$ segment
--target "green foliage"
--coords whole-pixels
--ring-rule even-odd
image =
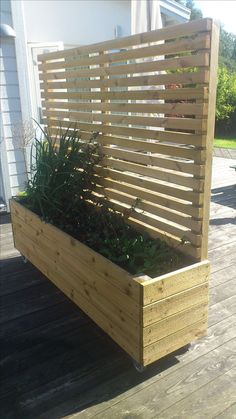
[[[235,133],[236,131],[236,37],[235,35],[224,30],[223,26],[221,26],[220,31],[219,54],[218,84],[217,87],[216,114],[216,134]]]
[[[196,6],[194,1],[192,0],[187,0],[186,3],[186,7],[190,9],[191,11],[190,20],[192,20],[201,19],[203,16],[202,11],[198,8]]]
[[[203,16],[202,11],[198,8],[196,6],[194,0],[174,0],[176,1],[180,4],[186,7],[191,10],[190,19],[190,20],[201,19]]]
[[[234,72],[229,71],[226,67],[220,65],[218,72],[217,98],[216,107],[216,128],[217,132],[231,131],[236,128],[236,71]]]
[[[72,133],[69,129],[63,134],[59,131],[57,137],[52,138],[47,130],[42,132],[43,140],[35,138],[31,152],[31,162],[32,176],[28,183],[26,190],[27,197],[25,199],[26,203],[38,214],[48,221],[55,220],[59,223],[74,208],[83,204],[85,199],[89,199],[95,182],[95,178],[94,165],[98,162],[100,158],[97,152],[97,146],[94,140],[95,136],[87,143],[83,143],[79,138],[78,131],[73,129]]]
[[[216,134],[236,133],[236,37],[235,35],[224,30],[222,24],[220,30],[219,55],[218,84],[217,87],[216,114]]]
[[[216,147],[225,148],[236,149],[236,134],[234,135],[224,135],[224,137],[222,138],[215,138],[214,141],[214,146]]]
[[[18,198],[24,205],[36,213],[45,221],[53,224],[121,266],[133,274],[145,273],[151,275],[156,275],[167,272],[181,266],[180,259],[176,252],[165,243],[160,240],[152,240],[146,235],[140,234],[127,223],[129,217],[138,208],[139,200],[129,209],[119,212],[115,209],[113,204],[97,192],[97,182],[96,167],[100,164],[102,155],[94,134],[88,142],[81,141],[78,130],[68,130],[64,134],[59,132],[57,138],[52,138],[48,131],[42,131],[43,137],[40,141],[36,137],[32,147],[32,175],[26,189],[26,193],[22,194]]]
[[[220,34],[219,53],[219,63],[221,66],[225,66],[228,70],[232,71],[236,71],[236,35],[235,35],[224,30],[223,26],[221,24],[220,30]]]

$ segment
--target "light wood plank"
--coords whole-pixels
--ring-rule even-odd
[[[66,111],[65,112],[56,110],[46,110],[43,114],[47,117],[56,119],[60,120],[63,118],[68,118],[72,122],[82,121],[85,122],[91,122],[98,121],[100,122],[122,124],[128,125],[128,124],[145,126],[156,127],[161,127],[174,129],[189,130],[200,130],[204,132],[206,129],[206,122],[204,119],[190,118],[162,117],[164,118],[153,116],[154,117],[140,116],[135,116],[121,115],[97,113],[86,112]]]
[[[43,62],[58,59],[64,58],[72,55],[76,57],[76,56],[83,55],[96,52],[107,51],[111,49],[118,49],[152,42],[156,42],[164,40],[175,39],[179,37],[190,36],[200,32],[210,31],[212,26],[212,21],[209,19],[202,19],[200,20],[193,21],[186,24],[180,24],[152,31],[114,40],[106,41],[101,43],[97,43],[85,46],[81,46],[70,50],[66,50],[49,53],[41,54],[38,56],[38,60]]]
[[[57,81],[51,80],[39,83],[44,90],[48,89],[52,89],[87,88],[117,87],[151,86],[157,85],[168,85],[174,82],[177,84],[205,84],[209,82],[209,72],[206,68],[195,72],[189,72],[168,74],[163,74],[144,76],[137,76],[107,79],[86,80],[80,79],[75,79],[72,81]],[[183,109],[187,112],[189,112],[188,107],[185,106]]]
[[[195,216],[197,218],[202,218],[202,208],[191,204],[187,202],[185,203],[180,200],[169,197],[165,197],[159,194],[147,189],[139,187],[136,185],[120,183],[113,180],[107,179],[103,181],[103,186],[106,194],[107,189],[111,189],[119,192],[128,194],[136,198],[157,204],[161,205],[172,210],[175,210],[184,214]]]
[[[138,330],[136,326],[139,322],[139,305],[128,296],[118,289],[103,279],[99,272],[95,274],[91,267],[71,256],[71,254],[53,240],[48,240],[49,237],[35,229],[14,216],[13,220],[14,228],[14,236],[20,239],[23,237],[28,248],[32,248],[43,259],[45,252],[51,263],[50,267],[55,274],[60,276],[61,280],[65,279],[70,284],[87,298],[102,301],[102,306],[106,307],[106,300],[108,301],[109,309],[117,318],[121,324],[131,322],[130,327],[137,332]]]
[[[212,165],[213,143],[214,138],[215,118],[216,94],[217,77],[218,59],[219,37],[219,24],[213,21],[211,40],[211,50],[210,71],[209,92],[210,92],[208,104],[208,113],[206,147],[206,163],[205,181],[204,202],[203,206],[204,216],[204,221],[202,231],[202,236],[203,238],[201,250],[201,260],[206,259],[208,254],[208,234],[209,226],[210,204],[211,183]]]
[[[206,282],[201,284],[184,291],[178,293],[154,303],[147,305],[143,308],[143,323],[144,327],[149,325],[157,321],[189,308],[195,305],[200,304],[208,304],[208,282]]]
[[[190,325],[183,329],[158,341],[158,345],[154,343],[144,348],[143,362],[145,366],[155,361],[158,356],[159,359],[172,352],[184,346],[190,342],[199,338],[206,334],[207,326],[207,321],[204,319]]]
[[[183,88],[160,90],[148,90],[150,89],[142,90],[114,91],[109,91],[105,92],[101,91],[85,92],[59,92],[51,91],[53,92],[42,91],[41,97],[48,100],[51,99],[57,99],[61,100],[65,99],[84,100],[119,100],[121,101],[138,100],[142,101],[151,100],[151,101],[163,99],[164,100],[186,100],[184,101],[200,99],[203,100],[207,99],[208,93],[208,89],[205,87],[200,87],[196,88]],[[103,74],[99,77],[106,77]],[[67,78],[70,76],[66,73]]]
[[[190,287],[194,287],[208,281],[210,273],[210,264],[208,261],[204,261],[181,269],[173,273],[166,274],[150,280],[142,282],[143,290],[143,302],[144,306],[145,306],[161,299],[164,299],[170,296],[186,290]]]
[[[114,170],[112,176],[111,174],[112,168],[109,175],[110,176],[105,178],[101,178],[101,185],[109,187],[110,178],[112,182],[116,182],[117,186],[119,182],[125,183],[128,185],[136,186],[147,190],[151,192],[156,192],[164,195],[168,195],[170,200],[171,199],[177,198],[183,201],[187,201],[196,204],[200,203],[203,198],[202,193],[198,192],[194,192],[183,187],[178,188],[174,186],[169,186],[169,184],[162,184],[156,180],[149,178],[138,177],[131,173],[124,173]]]
[[[47,62],[39,65],[38,67],[40,71],[46,71],[58,69],[65,69],[78,67],[108,64],[112,64],[115,62],[129,61],[141,58],[155,57],[165,55],[174,54],[182,52],[188,52],[209,49],[210,47],[210,35],[200,34],[193,39],[189,38],[178,39],[171,42],[142,47],[114,53],[100,53],[99,56],[89,56],[85,58],[81,58],[72,60],[62,61]]]
[[[143,339],[144,347],[155,343],[158,345],[159,341],[164,338],[181,330],[185,327],[192,325],[192,324],[202,320],[207,320],[208,306],[207,302],[206,304],[197,305],[181,312],[168,317],[143,329]]]
[[[128,295],[136,301],[139,301],[140,297],[139,286],[132,280],[132,276],[127,272],[86,246],[74,239],[70,236],[50,224],[50,234],[47,235],[48,224],[41,222],[40,218],[13,200],[11,203],[11,212],[20,218],[28,224],[35,225],[35,228],[41,229],[50,240],[50,238],[56,242],[60,241],[60,245],[65,248],[73,254],[76,255],[77,261],[81,259],[85,262],[94,267],[95,272],[99,270],[104,278],[115,286],[123,290],[124,294]]]
[[[169,208],[165,208],[155,204],[154,203],[141,200],[137,203],[137,198],[128,194],[126,194],[117,190],[108,189],[104,190],[99,193],[103,194],[103,191],[106,196],[111,200],[117,201],[130,207],[135,207],[140,210],[148,212],[152,214],[157,215],[167,220],[169,220],[181,225],[192,229],[193,231],[200,232],[201,228],[201,220],[197,221],[192,219],[192,217],[178,212],[172,212]]]
[[[104,157],[102,162],[104,166],[99,173],[100,174],[107,175],[112,172],[107,168],[118,170],[126,171],[134,173],[148,177],[157,179],[171,183],[187,187],[195,190],[196,191],[203,191],[203,180],[195,178],[191,176],[185,176],[181,174],[177,174],[172,172],[168,172],[157,168],[156,166],[152,167],[141,164],[136,164],[125,160],[121,160],[117,159]]]
[[[17,246],[26,257],[40,270],[60,289],[73,301],[93,320],[116,342],[124,349],[133,357],[139,361],[139,349],[138,340],[135,344],[129,342],[127,338],[127,333],[122,333],[122,330],[112,322],[109,318],[106,313],[101,312],[90,300],[83,297],[80,292],[72,286],[66,282],[64,276],[61,281],[59,276],[50,271],[50,267],[45,262],[45,253],[43,253],[43,260],[40,259],[40,255],[38,252],[35,258],[35,256],[30,248],[23,242],[18,237],[16,242]]]
[[[187,133],[182,133],[170,131],[163,131],[137,128],[129,128],[121,126],[111,126],[107,127],[103,125],[102,130],[103,134],[99,134],[97,138],[100,143],[105,145],[109,144],[133,149],[147,152],[148,151],[156,153],[156,146],[157,142],[169,142],[175,144],[198,146],[204,146],[205,142],[205,135],[201,136]],[[199,163],[191,164],[191,162],[185,161],[181,162],[178,158],[178,163],[173,162],[174,166],[173,170],[182,171],[184,166],[190,170],[185,172],[204,177],[204,165],[199,167]],[[78,123],[69,125],[70,129],[76,128],[80,129],[79,134],[81,138],[87,140],[91,138],[91,132],[99,132],[101,129],[101,125],[83,124],[78,121]],[[67,131],[61,127],[62,123],[57,125],[57,128],[50,128],[50,133],[53,135],[57,134],[60,127],[60,133],[65,133]],[[49,120],[49,121],[52,127],[54,122]],[[122,135],[129,138],[121,138]],[[142,141],[135,138],[145,139]]]

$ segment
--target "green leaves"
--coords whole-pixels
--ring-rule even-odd
[[[218,72],[217,98],[216,105],[216,127],[219,132],[231,131],[235,131],[236,123],[236,72],[231,72],[225,66],[220,66]]]
[[[97,186],[96,166],[101,163],[101,154],[99,145],[96,141],[96,134],[93,135],[89,141],[82,141],[77,130],[69,129],[65,132],[59,131],[57,137],[52,137],[48,131],[42,131],[42,139],[35,138],[31,153],[31,178],[27,185],[26,193],[18,198],[29,208],[35,212],[47,222],[50,222],[103,255],[115,263],[121,266],[133,274],[145,273],[154,276],[168,271],[180,265],[180,260],[176,253],[160,240],[152,240],[146,235],[138,232],[128,224],[128,219],[136,210],[140,202],[138,198],[129,209],[125,209],[123,213],[117,211],[114,206],[106,197],[95,193]]]
[[[90,198],[95,182],[95,170],[94,166],[99,162],[100,158],[98,151],[98,145],[95,140],[95,135],[87,142],[81,141],[78,130],[69,129],[64,132],[60,130],[56,136],[52,137],[47,130],[42,130],[42,139],[35,138],[31,152],[31,178],[27,186],[25,203],[44,219],[51,220],[58,225],[65,224],[65,219],[73,215],[68,213],[74,207],[79,212],[79,202],[83,205],[83,200]]]

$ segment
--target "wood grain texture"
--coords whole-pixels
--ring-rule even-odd
[[[53,53],[42,54],[38,56],[39,61],[48,61],[52,60],[61,59],[72,55],[76,57],[87,54],[92,53],[124,48],[148,43],[152,42],[156,42],[164,40],[175,39],[179,37],[190,36],[197,34],[201,32],[209,31],[211,28],[211,20],[207,18],[199,20],[186,24],[176,25],[152,31],[114,40],[115,39],[111,40],[100,43],[96,43],[91,45],[83,46],[79,47],[69,50],[58,51]]]
[[[211,175],[212,177],[212,163],[213,143],[214,139],[215,119],[216,95],[217,74],[218,64],[219,35],[220,30],[219,26],[220,25],[213,21],[212,26],[210,64],[209,72],[210,71],[209,87],[208,114],[207,124],[206,151],[206,163],[205,182],[204,203],[203,207],[204,213],[204,219],[202,233],[201,261],[202,260],[207,257],[208,251],[208,238],[210,205]]]
[[[164,351],[169,354],[173,349],[173,344],[165,346],[163,340],[183,329],[200,321],[206,322],[207,304],[208,300],[207,283],[209,263],[203,262],[190,266],[186,269],[174,272],[158,278],[152,279],[146,276],[144,282],[141,277],[133,277],[123,270],[76,240],[49,224],[45,224],[39,217],[12,199],[11,204],[11,212],[14,238],[17,249],[26,257],[68,297],[74,302],[98,325],[133,358],[142,364],[147,362],[144,349],[152,344],[152,349],[162,341]],[[175,348],[183,343],[181,339],[176,340]],[[190,279],[187,285],[186,281],[186,271]],[[161,284],[164,292],[160,293],[160,284]],[[188,331],[184,341],[190,336]],[[158,356],[162,357],[164,352],[161,351]],[[155,303],[150,299],[150,295],[154,298]],[[151,363],[154,358],[149,357]],[[176,277],[177,281],[173,286]]]
[[[210,35],[206,36],[205,34],[199,34],[192,40],[188,38],[177,40],[159,45],[158,44],[150,46],[132,49],[115,53],[107,53],[106,51],[99,54],[99,56],[89,57],[64,61],[56,61],[48,63],[48,62],[39,65],[39,71],[46,71],[58,69],[65,69],[73,67],[82,67],[86,66],[110,64],[110,63],[126,61],[136,59],[162,55],[166,55],[179,53],[183,51],[190,51],[201,50],[210,48]]]
[[[173,81],[173,76],[169,74],[156,74],[158,75],[139,76],[124,78],[100,79],[100,78],[93,80],[75,79],[72,81],[60,81],[48,80],[40,83],[42,89],[52,89],[52,88],[60,90],[71,88],[93,88],[116,87],[127,87],[157,85],[170,85]],[[175,74],[175,83],[185,85],[197,83],[203,84],[209,82],[209,71],[206,69],[202,69],[195,72],[187,72]],[[180,103],[179,106],[185,114],[194,114],[194,109],[199,111],[199,107],[194,104],[190,104],[190,108],[183,104],[183,109]],[[178,104],[173,104],[172,107],[176,106],[178,111]],[[96,104],[94,104],[92,109],[96,109]],[[84,107],[90,104],[83,104]],[[162,104],[164,108],[166,104]]]
[[[210,158],[212,151],[209,147],[209,133],[213,125],[213,119],[211,110],[214,106],[212,99],[216,89],[216,81],[212,71],[217,59],[214,25],[210,19],[204,19],[199,21],[138,35],[39,56],[41,62],[39,66],[42,92],[44,121],[54,136],[60,130],[80,129],[81,141],[87,141],[94,132],[98,133],[97,140],[101,146],[104,158],[102,162],[104,170],[98,169],[100,190],[118,190],[116,206],[121,209],[129,204],[126,197],[122,202],[122,193],[132,189],[131,197],[142,199],[145,193],[151,203],[160,203],[163,207],[158,214],[153,205],[147,208],[152,212],[138,213],[128,220],[138,229],[142,228],[154,237],[161,237],[175,246],[184,241],[188,245],[180,247],[180,251],[187,255],[192,255],[197,260],[207,259],[207,253],[203,254],[209,214],[205,216],[209,198],[209,186]],[[170,209],[192,217],[187,219],[182,217],[170,215]]]
[[[164,418],[175,414],[202,417],[203,409],[197,411],[200,400],[209,417],[229,419],[235,415],[235,394],[233,376],[227,381],[221,377],[235,366],[236,339],[236,298],[227,283],[235,278],[235,261],[233,240],[235,235],[234,215],[236,206],[235,197],[235,174],[230,167],[234,162],[228,159],[214,158],[209,253],[212,264],[210,286],[210,302],[208,335],[189,346],[188,350],[172,354],[149,366],[142,375],[136,373],[128,356],[62,293],[55,293],[56,288],[35,268],[30,263],[24,264],[13,246],[10,220],[8,215],[0,214],[0,253],[2,258],[0,262],[1,282],[1,307],[4,307],[4,320],[1,324],[1,413],[3,417],[44,418],[62,417],[87,419],[96,416],[102,419],[125,416],[137,417],[151,419],[157,415]],[[187,412],[181,412],[187,402]],[[214,391],[210,390],[213,383]]]
[[[31,215],[31,224],[27,226],[27,220],[22,221],[24,216],[18,217],[16,212],[21,213],[21,206],[12,201],[11,206],[14,237],[16,247],[43,273],[64,293],[71,299],[120,345],[134,358],[139,360],[139,341],[140,335],[139,330],[139,307],[124,293],[119,292],[118,288],[113,289],[109,283],[109,279],[104,282],[99,274],[99,268],[93,269],[84,262],[79,264],[70,257],[70,253],[63,252],[63,259],[57,246],[59,240],[61,235],[59,230],[40,221],[38,217],[29,211],[23,209],[23,213]],[[133,305],[136,320],[128,325],[127,313],[131,310]],[[47,245],[47,237],[51,237],[51,232],[53,237],[51,247]],[[34,224],[41,223],[41,234]],[[75,246],[71,244],[70,252],[73,251]],[[77,247],[80,246],[79,242],[75,241]],[[121,305],[123,305],[125,312],[122,311]],[[125,324],[128,326],[125,332]],[[42,230],[42,226],[44,228],[45,234]],[[120,293],[120,302],[118,302],[119,296]],[[39,235],[41,240],[37,240]],[[134,332],[129,333],[130,329]]]
[[[45,122],[54,135],[55,130],[76,127],[82,130],[81,141],[87,141],[92,132],[97,132],[103,154],[102,164],[97,167],[97,193],[106,194],[119,211],[131,206],[134,199],[141,199],[141,206],[127,220],[136,228],[146,232],[152,237],[161,237],[184,254],[194,257],[187,268],[156,278],[135,278],[79,242],[55,228],[42,222],[39,218],[16,203],[12,202],[12,219],[16,247],[25,255],[60,289],[88,315],[134,359],[145,366],[206,334],[207,323],[209,263],[205,261],[207,257],[207,233],[209,213],[209,196],[211,149],[210,142],[213,132],[217,54],[216,47],[217,29],[210,19],[204,19],[199,21],[125,38],[40,56],[40,74]],[[222,302],[215,297],[215,304]],[[158,73],[168,70],[167,75]]]

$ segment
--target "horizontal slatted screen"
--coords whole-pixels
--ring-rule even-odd
[[[206,149],[207,127],[212,21],[207,19],[196,21],[128,37],[68,50],[39,55],[39,66],[45,122],[52,132],[58,132],[58,127],[65,128],[77,126],[81,131],[82,139],[87,140],[92,132],[100,132],[98,137],[104,154],[103,169],[98,170],[101,177],[101,190],[120,209],[136,205],[135,210],[129,220],[138,228],[147,230],[152,237],[161,237],[183,252],[197,258],[201,256]]]

